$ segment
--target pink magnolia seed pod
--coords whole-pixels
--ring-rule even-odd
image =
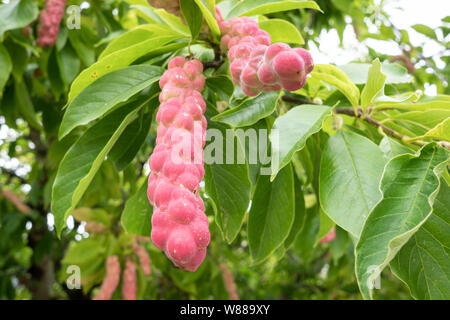
[[[64,11],[67,0],[46,0],[45,10],[41,11],[40,18],[40,24],[38,30],[38,38],[36,42],[38,46],[43,47],[52,46],[56,42],[59,31],[61,21],[64,15]]]
[[[110,300],[119,282],[120,276],[120,265],[119,260],[117,256],[108,256],[106,263],[106,274],[99,290],[97,294],[92,300]]]
[[[149,161],[151,172],[148,182],[148,198],[153,207],[151,239],[156,246],[163,251],[176,266],[189,271],[195,271],[205,258],[206,250],[210,240],[209,223],[204,211],[203,201],[198,194],[199,184],[204,174],[203,149],[206,137],[206,119],[203,115],[206,109],[206,104],[200,92],[203,88],[205,82],[202,63],[197,60],[187,60],[179,55],[169,61],[167,70],[160,79],[161,93],[159,97],[161,103],[156,118],[158,125],[156,145]]]
[[[130,259],[127,259],[126,262],[125,270],[123,271],[122,282],[122,298],[125,300],[136,300],[137,279],[136,276],[136,266],[134,262]]]
[[[254,96],[262,92],[278,91],[283,88],[289,91],[294,91],[303,87],[306,82],[306,76],[314,69],[314,63],[312,58],[308,51],[302,48],[292,48],[288,45],[284,43],[277,43],[271,44],[270,35],[265,31],[260,29],[257,22],[247,17],[238,17],[232,18],[228,21],[224,21],[219,9],[216,6],[216,16],[222,34],[221,43],[221,49],[228,52],[228,56],[230,63],[230,70],[233,82],[241,87],[244,93],[249,96]]]

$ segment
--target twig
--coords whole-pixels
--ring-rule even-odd
[[[285,95],[285,96],[282,97],[282,100],[287,102],[299,104],[317,104],[312,102],[311,102],[305,99],[297,98],[290,96]]]
[[[11,203],[22,213],[25,214],[29,214],[31,210],[31,208],[25,204],[23,202],[17,195],[10,191],[4,188],[1,191],[2,195]]]

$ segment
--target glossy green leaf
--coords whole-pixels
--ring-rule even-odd
[[[207,77],[205,85],[211,90],[213,94],[217,95],[217,100],[220,101],[226,101],[228,104],[231,99],[233,95],[234,89],[234,85],[230,78],[226,76],[215,76],[211,77]]]
[[[152,121],[152,113],[147,113],[146,115],[135,120],[127,127],[115,144],[108,155],[108,159],[112,160],[117,170],[122,171],[135,157],[139,150],[142,146],[149,132]],[[160,102],[155,99],[157,101],[150,102],[150,104],[154,109]]]
[[[367,107],[372,105],[376,97],[383,91],[386,78],[386,75],[381,72],[381,64],[378,58],[373,61],[372,65],[369,69],[368,74],[368,79],[361,93],[361,105],[363,110],[366,110]]]
[[[255,263],[261,262],[271,255],[274,251],[280,247],[287,238],[294,222],[295,214],[294,183],[292,166],[288,165],[280,171],[275,180],[271,184],[270,177],[263,175],[259,176],[253,198],[248,220],[248,238],[251,255]]]
[[[118,104],[127,100],[132,96],[158,80],[162,73],[162,69],[158,67],[149,65],[136,65],[112,72],[102,77],[86,88],[68,105],[61,124],[59,132],[59,138],[61,139],[73,129],[78,126],[86,124],[102,116]]]
[[[355,133],[341,130],[330,138],[322,156],[320,165],[319,192],[320,203],[326,214],[342,228],[357,238],[360,233],[364,222],[372,209],[382,196],[378,187],[386,160],[378,146],[368,139]]]
[[[26,26],[34,20],[35,20],[39,13],[38,9],[37,2],[33,0],[20,0],[16,1],[11,1],[7,3],[0,4],[0,39],[6,31],[21,28]]]
[[[210,120],[208,127],[205,151],[204,150],[205,168],[205,190],[207,195],[211,198],[214,209],[217,224],[227,242],[230,243],[236,238],[241,228],[249,205],[251,185],[248,166],[245,160],[245,152],[242,146],[238,141],[232,163],[228,164],[225,158],[226,134],[227,127],[216,122]],[[244,155],[244,159],[243,163],[237,161],[238,152]],[[206,113],[210,113],[215,107],[208,105]]]
[[[142,185],[133,196],[129,198],[126,202],[124,210],[121,217],[121,223],[124,228],[126,232],[133,234],[142,236],[149,237],[151,232],[151,218],[153,209],[149,202],[147,195],[147,178]]]
[[[320,80],[326,83],[334,86],[349,100],[353,107],[358,107],[359,103],[360,94],[359,90],[353,82],[349,79],[345,73],[335,66],[330,64],[319,64],[314,67],[314,69],[311,74],[313,78]]]
[[[263,1],[257,0],[248,0],[244,1],[240,1],[228,12],[226,20],[232,17],[243,16],[262,15],[277,12],[298,9],[302,9],[306,8],[318,10],[320,11],[320,7],[313,1],[298,1],[292,0],[288,1],[276,0],[267,0]]]
[[[184,37],[177,33],[165,25],[153,24],[145,24],[137,27],[126,32],[112,40],[106,48],[102,52],[99,57],[99,61],[100,60],[112,53],[116,51],[124,49],[138,44],[142,42],[151,40],[155,41],[155,45],[159,43],[161,37],[177,36],[180,38]]]
[[[390,159],[401,154],[410,153],[414,153],[414,150],[411,149],[399,142],[387,136],[385,136],[381,141],[379,145],[380,150],[383,152],[386,159]]]
[[[66,85],[69,85],[77,75],[79,71],[80,67],[80,61],[76,53],[70,44],[66,44],[62,50],[57,52],[56,55],[58,66],[60,72],[61,78]]]
[[[72,146],[65,155],[59,166],[53,187],[51,209],[55,219],[55,225],[58,235],[60,235],[66,219],[80,200],[102,163],[108,153],[123,131],[135,118],[137,113],[143,105],[142,101],[138,100],[123,107],[113,112],[88,129]]]
[[[205,19],[210,29],[214,35],[219,36],[221,32],[220,31],[216,18],[215,13],[215,1],[213,0],[194,0],[202,12]]]
[[[425,222],[431,214],[434,200],[439,190],[441,173],[449,161],[448,152],[434,143],[431,143],[422,148],[417,154],[404,154],[391,159],[386,165],[380,185],[382,197],[367,218],[355,250],[356,260],[356,273],[361,293],[365,299],[372,297],[372,287],[376,279],[404,245]]]
[[[162,46],[180,37],[178,36],[161,36],[156,38],[152,38],[148,40],[140,42],[136,44],[114,52],[106,56],[81,72],[73,82],[70,89],[69,96],[69,102],[72,102],[75,97],[84,89],[100,78],[112,72],[128,66],[137,59],[148,54],[159,54]],[[142,67],[144,70],[146,67]]]
[[[395,258],[391,261],[390,266],[394,274],[407,284],[413,297],[417,299],[450,300],[450,261],[449,257],[450,237],[450,188],[445,181],[441,180],[440,190],[434,202],[433,209],[433,213],[421,227],[402,248]]]
[[[272,43],[280,42],[300,44],[304,44],[304,40],[301,34],[297,28],[291,23],[285,20],[279,19],[272,19],[259,22],[259,25],[261,29],[266,31],[270,34]]]
[[[234,127],[242,127],[251,125],[263,118],[267,117],[275,111],[280,94],[277,92],[271,92],[269,93],[263,93],[254,98],[246,100],[238,106],[221,113],[213,117],[212,120],[224,123]]]
[[[185,20],[189,27],[191,34],[192,39],[196,39],[200,31],[202,24],[203,19],[202,18],[202,13],[195,1],[189,0],[180,0],[179,2],[181,11]]]
[[[283,115],[277,118],[270,133],[270,138],[272,146],[272,174],[271,179],[273,180],[279,170],[285,166],[290,162],[292,157],[295,152],[303,148],[308,137],[317,132],[321,129],[324,119],[331,114],[331,107],[323,105],[302,105],[293,108]]]
[[[15,103],[14,104],[19,110],[22,115],[26,121],[28,121],[30,125],[39,130],[43,127],[38,120],[34,107],[33,103],[29,94],[29,90],[26,84],[23,79],[15,80],[14,91],[14,99]]]

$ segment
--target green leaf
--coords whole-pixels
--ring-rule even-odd
[[[102,52],[99,57],[99,61],[100,60],[112,53],[138,44],[144,41],[153,40],[157,45],[160,37],[177,36],[182,39],[184,37],[171,29],[166,25],[152,24],[145,24],[128,31],[113,39],[109,44]]]
[[[131,46],[114,52],[106,56],[81,72],[73,82],[69,94],[69,102],[71,102],[82,90],[101,77],[116,70],[126,67],[139,58],[148,54],[159,54],[162,46],[180,37],[178,36],[162,36],[155,38],[150,38],[149,40],[143,41]]]
[[[368,74],[368,79],[361,93],[361,105],[364,112],[367,108],[367,107],[372,105],[376,97],[382,93],[383,91],[386,78],[386,75],[381,72],[381,64],[378,58],[373,61],[372,65],[369,69]]]
[[[39,130],[42,130],[42,125],[38,120],[34,108],[27,86],[23,79],[15,80],[14,91],[14,95],[15,107],[17,107],[24,118],[30,125]]]
[[[85,66],[89,66],[94,63],[95,59],[95,52],[93,48],[93,43],[86,43],[84,37],[88,34],[82,33],[86,30],[90,30],[86,28],[82,30],[73,29],[68,32],[68,36],[70,43],[82,62]]]
[[[364,225],[355,250],[356,262],[356,273],[361,293],[365,299],[372,297],[371,287],[375,280],[410,238],[425,222],[430,216],[434,199],[439,191],[440,177],[449,159],[447,151],[433,143],[424,146],[417,154],[404,154],[391,159],[386,165],[380,185],[382,197],[369,215]]]
[[[431,27],[421,24],[416,24],[412,26],[413,29],[422,34],[432,39],[437,40],[437,37],[435,31]]]
[[[124,228],[126,232],[137,235],[149,237],[151,232],[151,218],[153,209],[149,202],[147,195],[147,178],[145,181],[135,194],[127,200],[124,210],[121,217],[121,223]]]
[[[136,65],[112,72],[102,77],[86,88],[68,105],[61,124],[59,132],[59,140],[66,135],[73,129],[78,126],[86,124],[100,117],[117,105],[118,103],[126,101],[132,96],[157,81],[162,73],[162,69],[158,67],[149,65]]]
[[[358,107],[359,103],[360,93],[358,88],[351,81],[344,72],[337,68],[336,66],[328,64],[319,64],[314,67],[314,69],[311,74],[313,78],[317,79],[334,86],[343,94],[347,97],[353,107]]]
[[[61,78],[66,85],[69,85],[77,75],[79,71],[80,67],[80,61],[74,50],[70,44],[71,43],[67,43],[62,50],[56,53],[57,63],[58,63],[58,67],[60,71]]]
[[[302,184],[294,171],[294,190],[295,194],[294,198],[295,204],[295,210],[294,221],[291,229],[287,238],[284,243],[284,246],[287,250],[294,242],[296,238],[301,231],[305,223],[306,217],[306,212],[304,194],[302,190]]]
[[[286,20],[278,19],[272,19],[259,22],[259,25],[261,29],[266,31],[270,34],[272,43],[282,42],[300,44],[304,44],[304,40],[301,34],[297,28],[292,24]]]
[[[55,225],[58,235],[60,235],[66,219],[80,200],[102,163],[108,153],[123,131],[135,118],[136,114],[145,103],[140,100],[138,100],[112,112],[87,130],[72,146],[65,155],[59,166],[52,191],[52,200],[51,209],[55,219]]]
[[[450,118],[450,109],[446,110],[447,109],[429,109],[431,110],[417,111],[403,112],[393,116],[388,117],[393,120],[399,120],[408,122],[416,124],[428,129],[435,127],[448,118]]]
[[[207,141],[204,154],[205,164],[205,175],[204,177],[206,194],[211,198],[215,213],[216,223],[228,243],[231,243],[237,236],[242,226],[248,206],[249,206],[251,185],[247,163],[237,162],[237,154],[243,154],[245,158],[245,152],[238,140],[232,164],[228,164],[223,158],[224,154],[223,150],[226,144],[226,133],[227,127],[211,120],[208,124]],[[211,112],[215,107],[208,105],[207,113]],[[214,159],[211,158],[214,152]],[[227,131],[233,133],[233,131]]]
[[[0,98],[2,97],[3,93],[3,89],[9,77],[12,70],[12,62],[7,50],[0,42],[0,71],[1,69],[0,76]]]
[[[115,167],[118,171],[122,171],[135,157],[145,140],[149,132],[152,121],[152,117],[153,113],[147,113],[146,115],[133,121],[124,131],[109,153],[108,158],[114,162]],[[160,104],[157,98],[153,100],[153,104],[151,100],[150,104],[153,109]]]
[[[240,105],[212,117],[212,120],[224,123],[234,127],[242,127],[251,125],[268,116],[275,111],[280,95],[278,92],[272,92],[268,93],[263,93],[254,98],[245,100]]]
[[[323,210],[335,223],[355,237],[359,237],[364,222],[374,206],[382,198],[378,186],[386,160],[378,146],[368,139],[356,133],[340,130],[328,140],[328,143],[323,153],[320,165],[319,192],[320,203]]]
[[[316,245],[318,244],[320,240],[324,237],[332,230],[335,225],[334,221],[328,217],[326,213],[324,213],[321,209],[320,214],[320,224],[319,229],[316,240]]]
[[[238,16],[245,16],[262,15],[276,12],[308,8],[317,10],[321,11],[320,7],[313,1],[297,1],[265,0],[264,1],[258,0],[247,0],[238,2],[228,13],[225,20],[229,20],[227,19]]]
[[[414,153],[414,150],[413,150],[409,148],[397,141],[387,136],[385,136],[381,141],[379,145],[380,150],[383,152],[386,159],[390,159],[401,154],[410,153]]]
[[[219,36],[221,33],[215,15],[215,1],[213,0],[194,0],[202,12],[205,19],[210,29],[215,36]]]
[[[35,20],[39,13],[38,8],[36,1],[32,0],[21,0],[17,1],[10,1],[9,3],[0,5],[0,38],[2,38],[5,31],[21,28],[26,26],[34,20]]]
[[[422,226],[410,239],[391,262],[390,266],[394,274],[407,284],[410,289],[412,296],[417,299],[450,300],[450,260],[448,255],[448,251],[450,246],[450,188],[445,181],[441,180],[440,190],[434,202],[433,211],[431,215]]]
[[[210,77],[206,78],[206,85],[210,90],[211,88],[212,93],[217,95],[218,99],[216,100],[221,101],[225,101],[229,103],[232,97],[234,90],[234,85],[230,78],[226,76],[212,76],[214,77]]]
[[[180,0],[179,2],[181,11],[189,27],[191,34],[192,40],[196,39],[200,31],[202,24],[202,13],[195,1],[189,0]]]
[[[285,114],[276,119],[270,134],[270,138],[272,146],[272,172],[271,181],[277,175],[278,171],[289,163],[294,153],[302,149],[308,137],[317,132],[321,129],[324,119],[331,114],[331,107],[323,105],[301,105],[291,109]]]
[[[450,142],[450,117],[439,124],[438,124],[438,125],[427,132],[424,136],[426,138],[432,138],[441,140],[445,140]]]
[[[271,184],[269,176],[261,175],[258,180],[253,198],[248,220],[248,238],[251,255],[255,263],[261,262],[271,255],[275,250],[281,246],[288,236],[294,222],[295,213],[294,190],[294,183],[292,166],[290,164],[280,171],[275,180]]]
[[[413,77],[409,74],[406,68],[399,64],[395,63],[385,63],[385,62],[381,64],[381,72],[386,75],[386,84],[404,83],[408,83],[412,81]],[[371,69],[371,64],[365,63],[352,63],[348,64],[339,66],[340,69],[345,72],[351,81],[356,84],[365,84],[368,79],[368,72],[370,67]]]
[[[319,230],[320,224],[320,213],[319,206],[315,205],[315,206],[306,209],[306,215],[303,227],[300,232],[297,236],[295,240],[293,248],[303,260],[308,261],[310,260],[313,252]]]

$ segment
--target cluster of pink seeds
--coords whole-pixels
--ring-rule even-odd
[[[169,60],[168,69],[160,79],[160,86],[162,90],[159,97],[161,104],[156,116],[158,124],[156,145],[149,161],[151,172],[148,182],[148,198],[153,207],[151,239],[155,245],[166,253],[176,266],[189,271],[195,271],[204,259],[206,254],[206,248],[210,241],[209,224],[208,219],[204,212],[204,203],[199,194],[199,184],[203,177],[204,173],[203,148],[205,144],[207,120],[203,115],[206,109],[206,105],[200,92],[204,87],[205,79],[202,73],[203,69],[202,63],[197,60],[188,60],[179,56]]]
[[[311,56],[308,51],[302,48],[292,48],[288,45],[284,43],[278,43],[270,44],[271,40],[270,35],[265,31],[260,29],[258,23],[250,18],[246,17],[232,18],[228,21],[224,21],[218,8],[216,8],[216,15],[222,35],[221,42],[221,49],[228,52],[228,56],[230,63],[230,70],[232,77],[234,83],[240,86],[245,94],[249,96],[254,96],[261,92],[279,91],[283,88],[289,91],[294,91],[304,87],[306,80],[306,76],[314,69],[314,64]]]
[[[40,18],[40,25],[38,30],[38,34],[37,45],[41,47],[51,46],[56,42],[59,31],[61,21],[63,17],[66,3],[67,0],[46,0],[46,4],[45,9],[41,11]]]

